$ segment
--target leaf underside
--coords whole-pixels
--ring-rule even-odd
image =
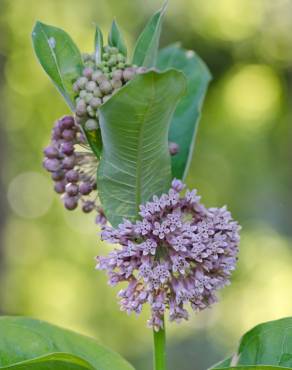
[[[124,370],[133,370],[133,367],[129,364],[119,355],[103,347],[92,339],[47,323],[45,322],[22,317],[0,317],[0,369],[53,370],[109,370],[117,369]]]
[[[149,200],[154,194],[158,195],[168,190],[171,182],[171,173],[170,156],[168,150],[168,129],[175,108],[180,98],[185,91],[186,82],[183,74],[175,70],[169,70],[163,73],[159,73],[152,71],[138,76],[118,92],[106,103],[100,108],[100,123],[103,145],[103,152],[97,175],[97,184],[100,198],[107,217],[112,225],[116,226],[126,218],[132,220],[136,219],[138,215],[139,205]]]
[[[160,70],[164,70],[168,68],[174,68],[183,72],[187,78],[187,94],[182,98],[177,107],[170,126],[169,137],[169,141],[179,144],[179,153],[172,157],[172,176],[183,180],[186,176],[193,152],[195,143],[196,133],[200,117],[203,102],[211,77],[207,67],[203,61],[192,51],[185,50],[176,45],[172,45],[163,49],[159,52],[157,66]]]
[[[38,22],[36,22],[32,34],[33,45],[37,58],[44,69],[65,99],[72,111],[74,111],[75,107],[73,86],[73,81],[80,76],[83,68],[83,64],[81,54],[69,35],[61,29]]]

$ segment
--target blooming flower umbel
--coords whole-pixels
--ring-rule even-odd
[[[121,309],[129,313],[133,312],[140,313],[144,304],[149,303],[151,308],[151,317],[148,322],[149,326],[157,330],[163,327],[163,314],[169,309],[169,320],[181,321],[189,316],[186,306],[189,302],[191,308],[196,311],[205,309],[216,301],[216,291],[229,283],[231,273],[235,268],[237,258],[240,226],[232,218],[226,207],[218,208],[207,208],[200,203],[200,199],[195,190],[191,191],[187,190],[184,196],[180,194],[185,187],[181,181],[175,179],[169,192],[160,197],[154,196],[153,200],[140,207],[140,220],[133,223],[126,220],[115,229],[109,226],[104,226],[101,234],[102,240],[120,245],[106,256],[97,256],[97,269],[106,270],[109,276],[109,284],[114,286],[121,282],[128,282],[127,287],[119,292]]]

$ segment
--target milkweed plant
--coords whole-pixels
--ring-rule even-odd
[[[154,335],[154,370],[166,370],[165,331],[166,322],[188,320],[192,311],[199,312],[212,306],[218,299],[217,292],[229,284],[237,263],[240,237],[240,226],[225,206],[206,208],[195,189],[188,189],[184,182],[192,155],[201,108],[211,76],[206,66],[196,53],[175,44],[159,50],[161,27],[167,3],[151,17],[138,39],[133,51],[130,55],[117,22],[113,20],[106,43],[100,28],[96,25],[94,47],[91,53],[81,53],[68,34],[58,28],[37,22],[32,33],[34,51],[43,68],[71,108],[72,114],[57,119],[52,128],[50,142],[44,150],[43,166],[50,174],[55,192],[59,194],[64,206],[69,212],[79,208],[85,213],[89,213],[99,226],[101,239],[115,246],[108,253],[96,256],[96,270],[107,273],[109,286],[123,285],[117,296],[122,312],[139,314],[148,305],[150,314],[147,323]],[[66,369],[126,370],[134,368],[118,355],[87,338],[36,320],[8,317],[0,319],[0,327],[8,333],[6,340],[8,355],[1,366],[24,362],[29,369]],[[213,367],[217,369],[230,367],[292,365],[292,353],[281,360],[279,343],[291,318],[260,325],[244,336],[235,355]],[[35,333],[52,341],[54,348],[23,348],[15,355],[12,340],[9,335],[11,326],[27,330],[27,338]],[[274,358],[266,354],[269,345],[274,347]],[[291,344],[292,331],[284,339]],[[273,329],[268,337],[265,333],[267,326]],[[250,342],[249,337],[255,337],[258,341]],[[281,347],[283,356],[289,353]]]

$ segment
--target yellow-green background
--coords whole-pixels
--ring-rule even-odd
[[[228,205],[234,216],[243,226],[239,264],[231,285],[222,292],[219,303],[206,312],[194,315],[188,323],[168,325],[169,370],[201,370],[230,353],[243,333],[257,323],[292,314],[292,247],[291,243],[292,225],[292,124],[291,120],[292,48],[292,0],[171,0],[162,35],[162,45],[181,40],[184,47],[197,51],[207,63],[214,77],[208,93],[198,134],[196,147],[187,185],[197,188],[208,206]],[[120,312],[115,298],[116,290],[108,287],[103,273],[94,271],[94,256],[107,250],[98,241],[98,231],[90,216],[65,212],[57,195],[53,193],[50,177],[42,168],[42,149],[48,142],[53,120],[68,112],[64,102],[37,63],[32,51],[30,35],[34,22],[38,19],[63,28],[70,33],[82,51],[92,51],[94,21],[106,32],[113,16],[116,16],[130,47],[150,14],[162,3],[156,0],[0,0],[0,48],[1,90],[0,105],[1,221],[0,311],[6,314],[23,314],[43,319],[96,337],[106,345],[118,351],[135,364],[138,370],[150,370],[152,333],[146,326],[147,312],[138,318]]]

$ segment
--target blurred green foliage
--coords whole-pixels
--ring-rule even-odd
[[[166,15],[162,37],[162,46],[181,40],[183,47],[195,50],[207,63],[214,77],[204,106],[195,153],[188,178],[189,186],[197,188],[208,206],[226,204],[243,226],[240,260],[231,286],[224,290],[217,305],[213,309],[197,315],[188,323],[168,325],[170,369],[190,370],[190,364],[197,370],[205,368],[234,350],[237,340],[243,332],[259,322],[291,315],[292,305],[291,281],[292,198],[291,144],[292,134],[291,118],[292,70],[292,2],[288,0],[172,0]],[[2,202],[0,220],[3,225],[1,233],[0,308],[3,313],[29,315],[97,337],[104,344],[120,352],[140,370],[149,370],[151,361],[151,333],[145,324],[147,312],[135,319],[119,311],[115,296],[117,290],[108,288],[104,274],[94,271],[94,255],[105,252],[109,248],[98,241],[97,230],[90,216],[65,212],[58,197],[53,191],[49,177],[41,168],[43,146],[47,144],[53,120],[69,112],[63,100],[40,68],[32,51],[30,35],[34,23],[37,19],[63,28],[70,33],[82,51],[92,51],[96,22],[105,33],[115,15],[124,31],[129,46],[133,46],[135,39],[149,17],[162,3],[156,0],[46,0],[0,0],[0,62],[1,78],[0,121]]]

